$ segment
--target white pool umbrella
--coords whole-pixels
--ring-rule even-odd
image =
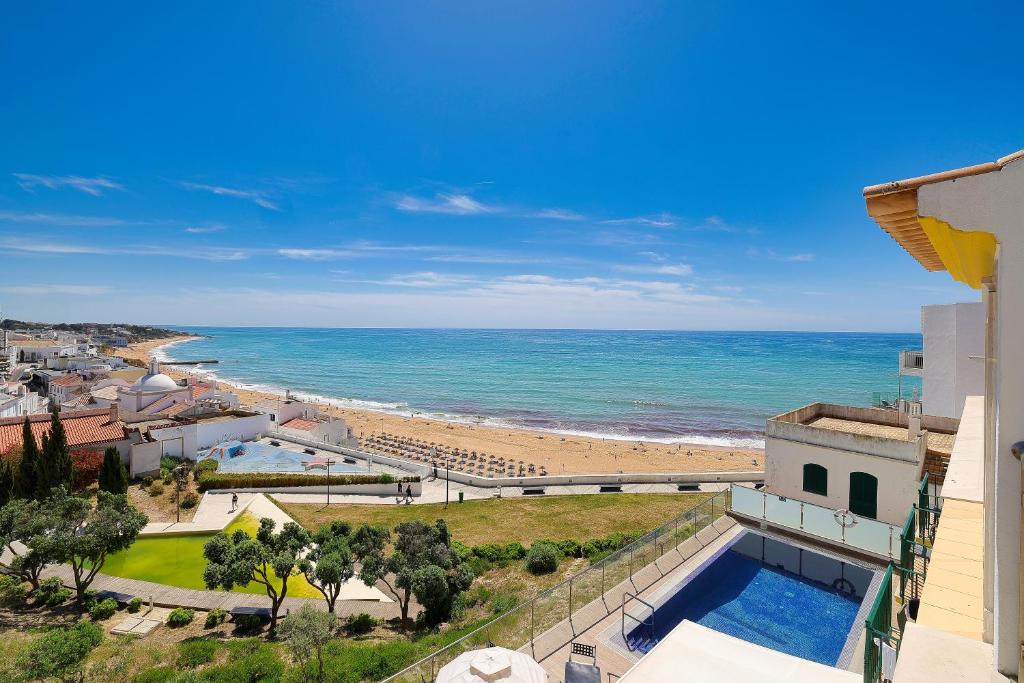
[[[442,668],[437,675],[436,683],[547,683],[547,675],[544,669],[535,661],[527,655],[500,647],[493,647],[464,653]]]

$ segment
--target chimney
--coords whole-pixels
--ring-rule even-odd
[[[116,402],[112,402],[109,407],[109,419],[111,423],[117,422],[119,418],[119,414],[118,405]]]
[[[921,434],[921,415],[912,415],[909,417],[908,432],[908,441],[915,441]]]

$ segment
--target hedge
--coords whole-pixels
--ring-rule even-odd
[[[328,475],[293,473],[256,472],[207,472],[199,472],[197,484],[200,491],[220,489],[253,488],[281,488],[325,485],[328,483],[333,486],[348,485],[395,483],[400,480],[389,474],[334,474]],[[421,481],[419,476],[409,476],[400,478],[401,483],[411,483]]]

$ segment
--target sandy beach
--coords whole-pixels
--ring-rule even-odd
[[[545,466],[549,473],[597,473],[761,471],[764,463],[763,449],[714,447],[683,444],[665,444],[559,435],[554,433],[511,428],[474,425],[324,405],[324,411],[343,418],[348,422],[356,436],[368,436],[382,431],[467,450],[475,450],[523,460]],[[179,337],[135,344],[117,351],[123,357],[147,362],[153,349],[190,337]],[[279,398],[273,394],[234,387],[233,392],[239,395],[243,407],[253,406],[269,398]],[[187,373],[169,366],[161,370],[170,376],[178,379]]]

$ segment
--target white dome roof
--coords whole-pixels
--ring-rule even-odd
[[[132,390],[138,392],[162,392],[174,390],[180,388],[173,379],[164,374],[151,372],[139,378],[132,386]]]

